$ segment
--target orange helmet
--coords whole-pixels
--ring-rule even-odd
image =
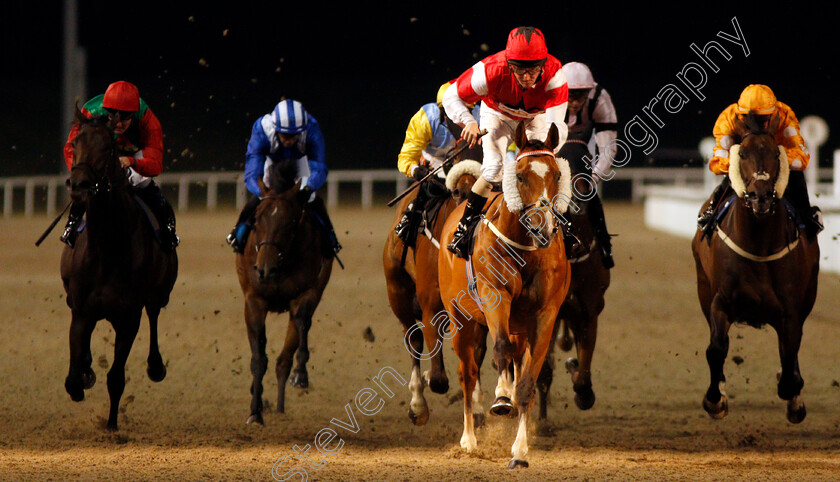
[[[773,92],[768,86],[760,84],[752,84],[744,89],[739,98],[737,105],[738,112],[742,114],[746,114],[752,111],[760,115],[765,115],[772,114],[776,109],[777,100]]]
[[[441,85],[438,90],[437,95],[436,101],[438,105],[442,105],[444,95],[449,87],[453,81],[451,82],[447,82]]]
[[[104,95],[102,103],[103,107],[107,109],[111,109],[120,111],[137,112],[140,107],[140,100],[138,88],[134,84],[124,81],[119,81],[109,85]]]
[[[509,34],[505,50],[506,54],[506,60],[510,61],[533,62],[541,61],[546,59],[548,55],[545,39],[543,34],[539,29],[532,27],[519,27],[513,29]]]

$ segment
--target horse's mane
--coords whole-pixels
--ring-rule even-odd
[[[750,112],[741,116],[736,116],[734,122],[735,132],[742,140],[749,135],[755,134],[762,135],[773,135],[778,129],[781,119],[777,113],[772,114],[770,120],[764,125],[763,119],[767,115],[760,115],[754,111]]]
[[[295,186],[295,178],[297,174],[297,161],[295,160],[288,159],[274,164],[269,170],[269,181],[270,189],[276,193],[281,193],[287,191]]]

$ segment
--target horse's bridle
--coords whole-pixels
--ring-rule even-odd
[[[519,213],[520,219],[523,212],[527,213],[531,208],[536,207],[545,214],[546,212],[554,217],[561,226],[569,226],[570,222],[566,220],[560,213],[558,213],[551,202],[541,197],[540,199],[532,203],[523,206]],[[545,150],[534,150],[520,153],[516,159],[517,164],[523,157],[536,156],[548,156],[555,157],[554,151]],[[529,235],[539,243],[541,238],[539,230],[530,225],[530,223],[524,223]],[[556,226],[552,234],[552,239],[557,233],[558,229]]]
[[[298,227],[302,221],[306,213],[302,207],[300,217],[294,220],[292,227],[292,235],[285,244],[281,246],[281,243],[276,241],[258,241],[255,246],[255,250],[257,254],[263,246],[272,246],[276,248],[278,252],[277,256],[281,264],[284,260],[284,248],[287,248],[292,245],[297,236],[299,230]],[[263,196],[262,200],[271,199],[279,199],[279,196],[274,195]]]
[[[94,185],[86,189],[87,192],[92,198],[100,194],[109,193],[111,190],[111,182],[109,177],[103,173],[99,173],[87,162],[75,162],[71,168],[71,172],[75,170],[83,170],[94,179]],[[110,154],[111,162],[119,162],[116,153],[116,148],[112,145],[110,149]],[[64,184],[69,188],[71,183],[69,177]]]

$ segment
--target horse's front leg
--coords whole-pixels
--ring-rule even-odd
[[[804,385],[804,381],[801,376],[798,361],[798,352],[800,347],[802,334],[802,322],[794,317],[787,316],[776,329],[779,341],[779,348],[781,363],[781,370],[778,376],[778,384],[777,389],[779,397],[784,400],[788,401],[787,410],[787,418],[792,423],[799,423],[803,421],[806,415],[806,408],[801,392]]]
[[[156,306],[146,306],[146,312],[149,320],[150,330],[150,341],[149,352],[147,360],[147,374],[152,381],[159,382],[165,378],[166,374],[166,368],[164,364],[159,350],[158,337],[158,320],[160,312],[160,307]]]
[[[485,316],[488,329],[494,342],[493,360],[498,372],[498,379],[494,401],[490,409],[490,414],[504,416],[515,416],[513,385],[513,375],[510,370],[514,357],[515,348],[510,338],[509,322],[510,310],[510,298],[504,295],[499,304],[492,310],[488,310]]]
[[[91,388],[95,383],[96,377],[91,367],[92,359],[90,348],[90,341],[92,332],[95,326],[96,322],[82,316],[74,311],[72,315],[69,338],[70,354],[69,372],[65,380],[65,388],[73,401],[79,402],[85,400],[84,390]]]
[[[263,386],[262,381],[267,368],[265,321],[267,313],[267,307],[264,300],[254,295],[246,295],[245,306],[245,319],[251,354],[250,367],[253,379],[250,391],[252,398],[250,406],[250,416],[245,422],[249,424],[254,422],[264,425],[262,413],[263,405],[262,400]]]
[[[597,316],[592,314],[592,310],[584,309],[579,317],[572,321],[572,328],[577,348],[577,359],[569,358],[566,362],[566,368],[571,374],[575,396],[574,400],[578,408],[582,410],[587,410],[595,404],[595,395],[592,388],[591,371],[591,366],[596,342],[598,321]]]
[[[114,361],[107,375],[107,383],[110,400],[110,409],[108,423],[108,430],[115,431],[119,429],[117,421],[119,408],[119,403],[125,387],[125,365],[140,325],[142,310],[138,308],[135,312],[131,313],[119,319],[112,320],[112,324],[116,333],[114,356]]]
[[[442,324],[449,325],[449,319],[440,302],[440,295],[437,291],[436,296],[438,303],[422,303],[422,330],[425,341],[430,350],[434,350],[438,347],[442,347],[442,342],[439,328]],[[443,350],[438,348],[430,358],[431,369],[423,374],[426,382],[431,390],[435,393],[443,394],[447,392],[449,388],[449,383],[444,364]]]
[[[467,321],[453,336],[453,348],[460,361],[458,370],[463,394],[464,412],[464,429],[460,442],[461,448],[467,452],[474,452],[477,448],[477,440],[475,434],[475,428],[473,410],[473,399],[471,395],[475,389],[479,368],[475,360],[475,331],[473,327],[474,321]]]
[[[481,387],[480,376],[481,367],[487,351],[487,337],[488,331],[487,327],[479,323],[474,323],[474,359],[477,367],[476,382],[472,395],[472,406],[474,427],[479,428],[483,426],[486,420],[486,416],[483,407],[483,392]]]
[[[296,362],[289,384],[304,389],[309,387],[308,376],[306,365],[310,357],[308,345],[308,334],[310,330],[312,322],[312,318],[317,302],[317,296],[310,290],[300,298],[290,303],[290,323],[295,323],[298,332],[299,340],[299,346],[295,356]]]
[[[722,418],[728,414],[728,404],[724,389],[725,381],[725,376],[723,372],[723,366],[729,350],[729,338],[728,331],[732,326],[720,295],[716,295],[713,299],[708,320],[710,329],[710,343],[706,351],[706,356],[710,371],[710,385],[703,399],[703,407],[712,418],[718,419]]]

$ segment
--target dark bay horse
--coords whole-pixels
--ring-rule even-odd
[[[444,222],[450,214],[466,197],[480,173],[480,162],[468,159],[456,162],[447,174],[446,185],[448,192],[443,192],[427,203],[427,214],[424,220],[423,233],[417,236],[414,247],[408,247],[408,254],[403,262],[404,243],[396,234],[394,228],[409,204],[417,197],[416,191],[407,196],[398,204],[395,219],[392,225],[383,250],[383,264],[390,307],[403,326],[406,346],[412,359],[412,368],[409,386],[412,394],[408,416],[415,425],[425,425],[429,417],[429,410],[423,392],[427,383],[434,393],[447,393],[449,385],[443,361],[443,342],[441,334],[448,326],[448,319],[437,316],[444,311],[438,283],[438,261],[439,241]],[[431,370],[420,375],[420,360],[431,360]],[[424,338],[427,349],[424,353]]]
[[[574,197],[565,216],[575,228],[575,232],[584,247],[584,253],[569,259],[571,266],[571,285],[559,312],[554,333],[562,333],[557,341],[563,351],[569,351],[575,345],[577,356],[566,359],[565,366],[571,375],[576,405],[579,409],[586,410],[592,407],[595,401],[591,378],[591,365],[597,337],[598,318],[605,305],[605,293],[610,284],[610,270],[605,267],[602,261],[602,252],[598,243],[589,208],[595,194],[595,186],[590,175],[591,170],[584,165],[584,158],[590,155],[587,145],[581,142],[566,142],[559,151],[557,155],[568,160],[571,168]],[[553,343],[537,383],[540,403],[539,419],[545,420],[547,416],[547,403],[554,370]]]
[[[299,198],[300,183],[292,184],[297,169],[294,162],[275,164],[271,172],[270,191],[260,182],[262,199],[256,211],[254,229],[248,239],[243,253],[236,256],[236,270],[245,301],[244,313],[251,353],[252,397],[248,422],[263,423],[262,381],[267,369],[265,318],[269,312],[281,313],[288,311],[290,315],[284,346],[276,361],[276,374],[278,382],[277,411],[285,413],[285,385],[288,380],[293,386],[308,388],[306,364],[309,358],[308,337],[313,315],[331,275],[333,258],[324,256],[324,239],[317,223],[305,210]],[[292,378],[289,379],[294,356],[297,362]]]
[[[745,323],[758,327],[768,323],[777,331],[781,366],[777,386],[778,396],[787,402],[787,419],[794,424],[805,419],[806,411],[801,391],[804,384],[798,362],[803,323],[810,313],[816,298],[819,267],[819,248],[817,240],[799,231],[782,197],[788,180],[789,169],[787,157],[774,138],[779,119],[771,118],[768,129],[762,129],[752,115],[736,125],[736,134],[743,141],[730,149],[729,177],[735,194],[716,231],[708,242],[703,240],[699,230],[691,243],[696,265],[699,302],[710,327],[710,342],[706,351],[711,376],[710,385],[703,399],[703,408],[714,418],[723,418],[728,412],[728,404],[724,389],[725,378],[723,368],[729,347],[728,331],[733,323]]]
[[[570,270],[560,232],[557,216],[564,212],[571,192],[568,162],[555,158],[553,151],[559,141],[558,129],[552,123],[545,141],[527,140],[524,125],[520,123],[513,139],[521,148],[516,162],[505,162],[503,185],[504,194],[489,198],[485,218],[476,228],[470,260],[463,260],[447,250],[440,250],[438,269],[441,293],[450,321],[454,349],[460,360],[459,375],[464,396],[464,430],[459,445],[468,452],[476,450],[472,396],[479,370],[476,358],[477,335],[484,336],[476,325],[486,325],[493,340],[494,363],[500,373],[491,414],[519,417],[517,437],[512,447],[509,468],[526,467],[528,417],[534,401],[537,379],[553,339],[555,320],[569,288]],[[447,219],[440,241],[441,245],[450,242],[464,207],[459,205]]]
[[[84,390],[93,387],[96,378],[91,366],[90,338],[97,322],[105,318],[111,323],[116,335],[113,363],[107,377],[110,407],[107,429],[117,431],[119,402],[125,387],[125,364],[139,328],[142,312],[145,307],[150,326],[150,344],[147,373],[154,382],[163,380],[167,372],[158,348],[157,323],[161,308],[166,306],[177,276],[178,262],[176,252],[165,252],[156,241],[152,227],[143,209],[133,195],[124,170],[120,166],[116,153],[112,130],[104,118],[88,119],[76,109],[76,121],[80,131],[75,140],[75,156],[68,183],[72,202],[86,204],[86,226],[78,237],[75,248],[65,247],[61,259],[61,275],[72,315],[70,330],[70,367],[64,386],[74,402],[84,400]]]

